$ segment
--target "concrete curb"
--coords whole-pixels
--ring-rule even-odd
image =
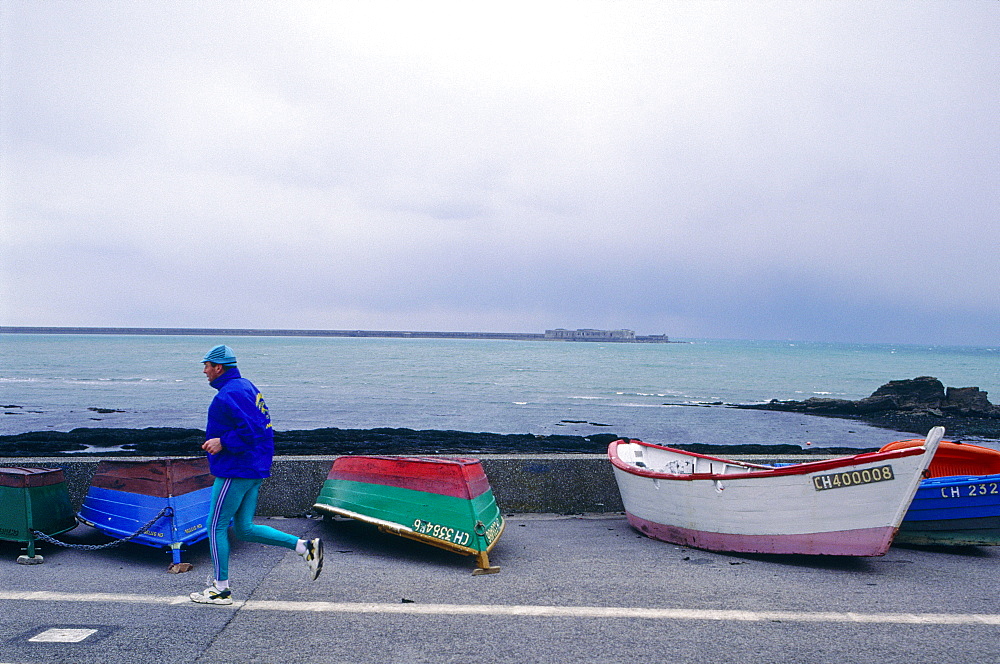
[[[499,506],[504,513],[541,513],[568,514],[622,512],[623,507],[611,466],[605,454],[561,454],[557,455],[475,455],[482,463]],[[302,516],[310,511],[336,456],[275,456],[271,477],[262,484],[257,512],[258,516]],[[100,457],[73,458],[59,457],[38,457],[34,458],[0,458],[0,466],[62,468],[73,508],[78,510],[86,494]],[[813,461],[831,457],[815,455],[798,455],[785,457],[733,456],[729,458],[757,463]],[[137,461],[150,460],[157,457],[126,457]]]

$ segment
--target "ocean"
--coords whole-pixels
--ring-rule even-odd
[[[863,398],[888,381],[930,375],[953,387],[975,386],[990,392],[994,404],[1000,394],[1000,348],[691,339],[669,344],[608,343],[458,339],[242,337],[43,334],[0,334],[0,435],[37,431],[67,431],[79,427],[204,427],[205,411],[214,393],[201,372],[203,354],[215,344],[226,343],[236,350],[241,372],[265,394],[276,430],[396,427],[477,432],[587,435],[606,432],[666,444],[794,444],[806,446],[876,447],[911,434],[876,428],[855,421],[787,413],[728,408],[724,405],[826,396],[850,399]],[[965,440],[1000,448],[1000,440]]]

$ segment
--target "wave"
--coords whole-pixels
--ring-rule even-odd
[[[633,392],[621,391],[615,392],[616,396],[645,398],[668,399],[675,403],[682,405],[703,405],[709,403],[718,403],[725,400],[721,397],[703,394],[698,395],[680,391],[665,390],[657,392]]]

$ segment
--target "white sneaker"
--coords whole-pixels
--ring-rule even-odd
[[[309,568],[312,580],[316,580],[322,571],[323,563],[323,546],[322,541],[318,538],[306,541],[306,550],[302,557]]]
[[[210,604],[229,605],[233,603],[231,596],[231,589],[219,590],[214,584],[200,592],[189,594],[191,600],[197,603]]]

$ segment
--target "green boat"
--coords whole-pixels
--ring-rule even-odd
[[[500,567],[490,565],[488,555],[504,530],[505,525],[480,461],[475,459],[454,458],[383,456],[345,456],[335,460],[314,506],[316,512],[350,518],[375,525],[379,530],[475,558],[477,567],[472,574],[496,573]]]
[[[62,469],[15,467],[2,467],[0,471],[0,539],[26,543],[26,555],[17,557],[20,564],[35,564],[43,562],[43,557],[35,553],[36,531],[52,537],[76,528],[77,522],[70,501]]]

